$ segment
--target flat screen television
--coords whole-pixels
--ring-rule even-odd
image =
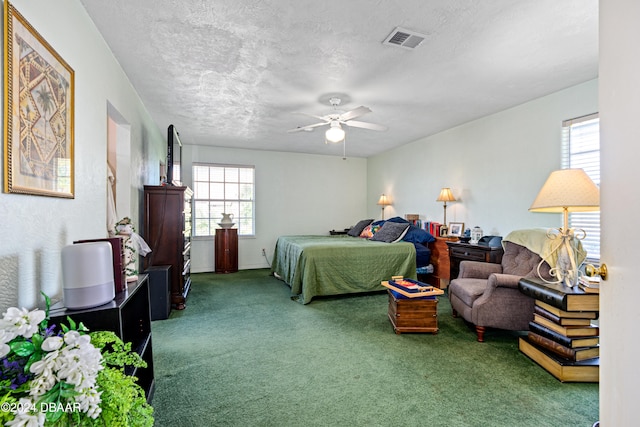
[[[182,185],[181,169],[182,145],[179,134],[174,125],[170,125],[168,129],[167,165],[167,182],[169,185],[180,186]]]

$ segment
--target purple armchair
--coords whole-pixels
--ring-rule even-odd
[[[501,264],[484,263],[472,261],[461,261],[459,276],[450,282],[448,293],[454,317],[460,316],[475,326],[478,341],[483,343],[486,327],[510,330],[529,330],[529,322],[533,320],[534,304],[534,299],[521,293],[518,288],[518,283],[521,278],[529,278],[538,277],[538,266],[541,260],[539,255],[522,246],[508,241],[504,241],[504,252]],[[540,272],[545,279],[551,280],[548,264],[544,261],[540,267]]]

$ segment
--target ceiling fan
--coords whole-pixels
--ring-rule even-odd
[[[342,112],[337,109],[341,103],[341,99],[337,97],[333,97],[328,100],[335,111],[324,116],[320,116],[304,113],[299,113],[321,120],[321,122],[309,125],[300,126],[287,132],[311,131],[317,127],[328,125],[329,127],[325,134],[325,143],[338,143],[345,141],[345,132],[341,125],[379,131],[386,131],[387,127],[381,125],[354,120],[352,120],[371,112],[370,108],[363,106],[358,107],[352,110],[346,112]]]

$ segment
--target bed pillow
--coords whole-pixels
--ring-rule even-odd
[[[394,243],[401,240],[406,233],[409,227],[409,223],[401,223],[391,222],[387,221],[373,236],[371,239],[373,241],[378,241],[390,243]]]
[[[395,217],[389,218],[387,221],[391,222],[407,224],[409,223],[409,221],[401,217],[397,216]]]
[[[373,222],[372,225],[376,225],[381,226],[385,224],[387,222],[391,222],[408,224],[410,222],[401,217],[395,216],[397,217],[393,217],[386,220],[382,219],[383,220],[378,220]]]
[[[370,239],[380,228],[380,226],[378,225],[371,224],[366,227],[365,228],[360,235],[361,238],[366,238]]]
[[[435,241],[435,237],[426,231],[414,225],[410,225],[409,229],[403,238],[403,240],[408,242],[415,243],[426,244]]]
[[[370,225],[373,221],[373,219],[365,219],[360,221],[353,227],[347,232],[348,235],[354,237],[359,237],[362,232],[366,226]]]

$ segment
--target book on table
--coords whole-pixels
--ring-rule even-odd
[[[550,339],[566,347],[571,348],[593,347],[599,345],[599,336],[581,337],[568,337],[534,322],[529,322],[529,331]]]
[[[583,326],[587,326],[591,325],[591,319],[587,318],[569,317],[562,317],[550,312],[543,308],[535,304],[534,309],[534,313],[544,317],[560,325],[566,326],[571,325]]]
[[[578,287],[584,291],[584,292],[594,294],[599,294],[600,291],[599,286],[590,286],[586,285],[581,282],[579,282],[578,285]]]
[[[562,357],[542,347],[535,345],[531,342],[529,337],[519,337],[519,350],[541,366],[559,380],[563,382],[599,382],[599,357],[578,361],[572,361]]]
[[[563,335],[568,337],[591,336],[599,336],[599,327],[595,325],[583,326],[576,325],[562,326],[538,314],[534,313],[534,322],[538,324],[546,327]]]
[[[595,293],[588,293],[576,286],[568,287],[562,284],[554,284],[546,283],[529,279],[520,279],[518,286],[521,292],[537,300],[539,300],[564,311],[599,311],[599,294]]]
[[[558,308],[539,300],[535,300],[535,305],[542,308],[548,312],[562,318],[575,318],[590,319],[594,320],[599,318],[599,311],[566,311]]]
[[[551,339],[545,337],[529,330],[528,336],[531,343],[544,348],[562,357],[572,361],[579,361],[599,357],[599,346],[573,348],[567,347]]]
[[[591,287],[599,287],[601,280],[602,279],[598,276],[587,276],[583,275],[578,278],[579,282]]]

